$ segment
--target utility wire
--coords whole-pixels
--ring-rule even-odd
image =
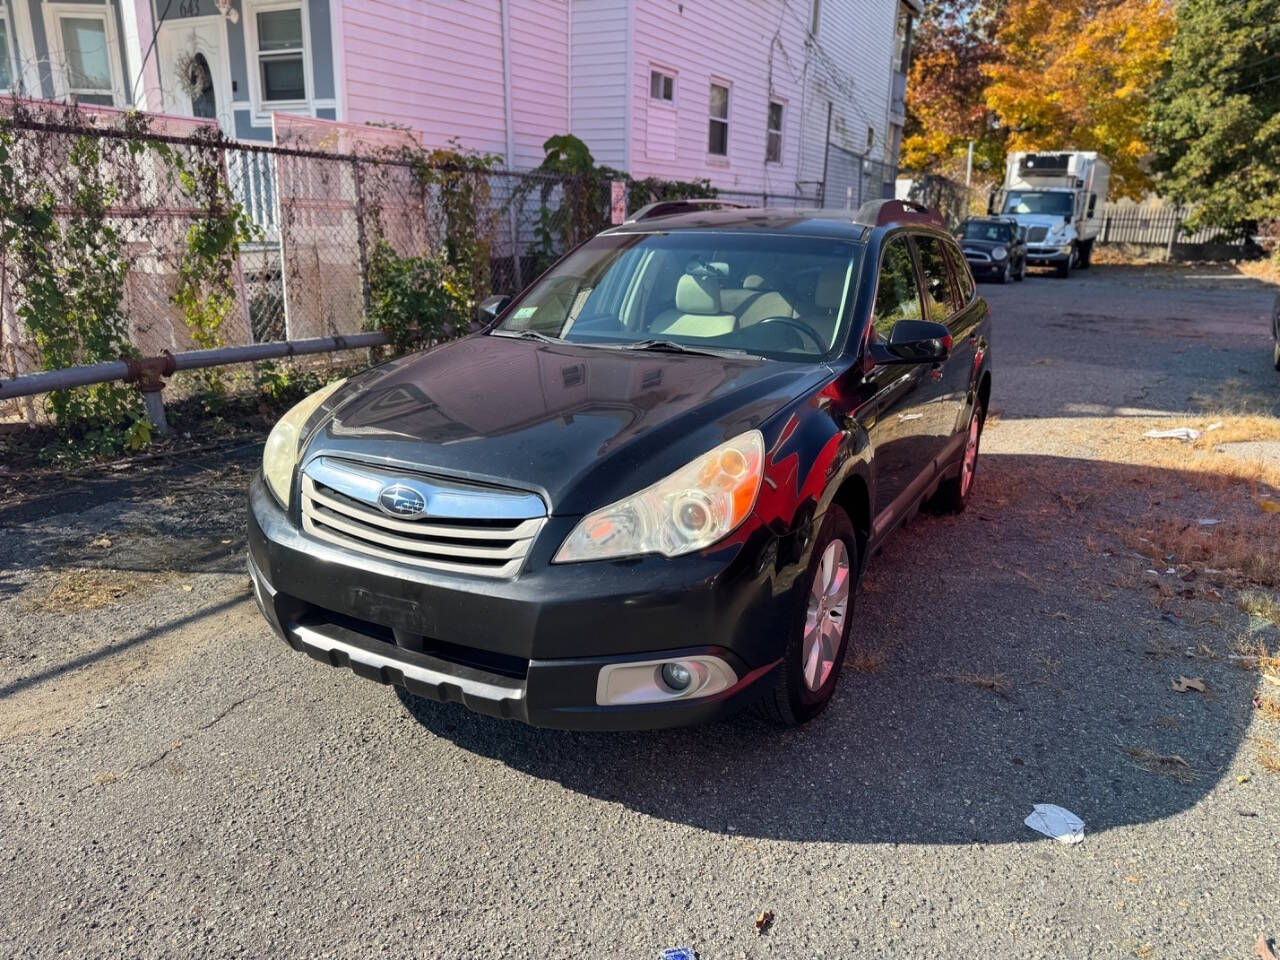
[[[159,29],[162,27],[172,4],[173,0],[166,0],[165,6],[153,26],[153,31],[150,43],[140,62],[137,76],[129,91],[131,106],[135,104],[137,89],[142,77],[151,54],[155,49],[157,42]]]

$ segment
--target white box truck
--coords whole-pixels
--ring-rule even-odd
[[[991,200],[990,212],[1015,219],[1025,231],[1028,265],[1054,266],[1059,277],[1067,277],[1074,268],[1084,269],[1089,266],[1094,242],[1101,232],[1110,172],[1109,163],[1095,152],[1070,151],[1050,152],[1015,152],[1008,156],[1004,184]]]

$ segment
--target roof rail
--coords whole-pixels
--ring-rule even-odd
[[[854,217],[854,222],[874,227],[895,223],[921,223],[945,229],[945,222],[939,213],[919,203],[894,199],[866,201],[858,210]]]
[[[745,204],[719,199],[687,198],[656,201],[644,206],[627,217],[624,222],[632,223],[653,218],[697,211],[705,209],[748,209]]]

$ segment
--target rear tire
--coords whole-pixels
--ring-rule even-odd
[[[1273,364],[1276,370],[1280,372],[1280,338],[1277,338],[1273,347]]]
[[[980,400],[976,400],[966,430],[966,441],[960,471],[955,477],[945,480],[940,484],[932,505],[937,513],[962,513],[972,496],[978,463],[981,435],[985,421],[985,408]]]
[[[800,583],[804,590],[772,687],[758,704],[759,712],[768,719],[785,726],[795,726],[811,720],[825,709],[834,692],[848,648],[852,625],[854,600],[860,567],[857,537],[848,516],[841,507],[832,504],[828,509],[812,547],[808,568]],[[839,645],[831,652],[829,643],[837,637]]]

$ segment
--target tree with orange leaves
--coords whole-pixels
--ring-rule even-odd
[[[1143,162],[1152,151],[1144,135],[1153,90],[1169,57],[1176,21],[1170,0],[1010,0],[996,38],[999,58],[980,67],[988,81],[983,99],[1007,133],[1006,148],[1011,151],[1049,149],[1097,150],[1111,162],[1113,192],[1138,197],[1152,182]]]
[[[1006,0],[927,0],[925,13],[915,33],[906,94],[906,124],[901,159],[904,168],[918,170],[954,167],[956,158],[965,152],[969,141],[974,141],[977,169],[995,171],[1003,165],[1003,136],[983,98],[987,82],[981,67],[998,55],[995,40]]]

